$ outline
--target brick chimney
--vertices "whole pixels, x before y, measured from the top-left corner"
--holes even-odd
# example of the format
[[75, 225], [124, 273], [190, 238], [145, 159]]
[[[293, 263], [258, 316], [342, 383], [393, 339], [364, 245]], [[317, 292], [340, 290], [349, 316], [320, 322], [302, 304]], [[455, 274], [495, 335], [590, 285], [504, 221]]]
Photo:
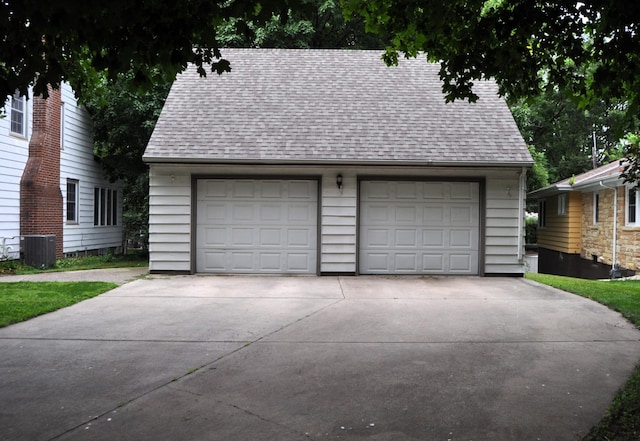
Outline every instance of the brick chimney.
[[49, 96], [46, 100], [41, 97], [33, 97], [33, 127], [32, 134], [29, 144], [29, 156], [21, 179], [20, 190], [20, 227], [21, 235], [56, 235], [56, 258], [63, 258], [63, 203], [60, 185], [60, 157], [61, 95], [60, 90], [53, 90], [49, 87]]

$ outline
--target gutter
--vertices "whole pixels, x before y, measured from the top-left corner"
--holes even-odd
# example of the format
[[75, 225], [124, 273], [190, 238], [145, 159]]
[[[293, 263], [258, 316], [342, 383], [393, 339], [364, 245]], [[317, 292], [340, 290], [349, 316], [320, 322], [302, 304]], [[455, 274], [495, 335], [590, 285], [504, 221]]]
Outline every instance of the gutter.
[[527, 194], [527, 197], [534, 199], [540, 199], [549, 196], [555, 195], [563, 192], [567, 192], [572, 190], [576, 188], [568, 184], [563, 184], [557, 185], [558, 184], [546, 187], [536, 190], [532, 191]]
[[375, 160], [335, 159], [262, 159], [258, 158], [248, 159], [193, 158], [157, 157], [153, 157], [143, 156], [143, 161], [148, 164], [200, 165], [299, 165], [318, 166], [329, 165], [352, 166], [385, 166], [389, 165], [394, 166], [417, 166], [469, 168], [474, 167], [506, 168], [511, 167], [529, 167], [533, 165], [533, 162], [527, 161], [498, 162], [482, 161], [475, 162], [451, 161], [426, 161], [385, 159]]
[[518, 220], [518, 259], [519, 263], [523, 263], [524, 255], [524, 242], [523, 244], [525, 233], [524, 228], [524, 216], [526, 192], [526, 167], [522, 167], [521, 171], [519, 173], [518, 209], [519, 213]]

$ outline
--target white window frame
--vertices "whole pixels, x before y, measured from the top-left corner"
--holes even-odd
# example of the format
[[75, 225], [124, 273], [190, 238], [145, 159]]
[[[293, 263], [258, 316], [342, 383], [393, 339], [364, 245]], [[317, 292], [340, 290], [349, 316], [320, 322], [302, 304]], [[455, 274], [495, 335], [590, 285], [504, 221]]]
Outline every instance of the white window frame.
[[10, 134], [25, 138], [27, 137], [27, 102], [25, 96], [20, 96], [18, 91], [11, 97], [10, 110]]
[[[79, 224], [79, 181], [76, 179], [67, 179], [66, 188], [66, 220], [67, 224]], [[70, 186], [73, 186], [74, 189], [73, 194], [73, 201], [70, 197]]]
[[625, 224], [628, 226], [640, 226], [640, 192], [632, 187], [626, 187], [625, 195]]
[[118, 225], [118, 191], [114, 189], [99, 187], [94, 187], [94, 226], [114, 226]]
[[567, 213], [567, 193], [563, 193], [558, 195], [558, 209], [557, 214], [560, 216], [565, 216]]
[[599, 214], [600, 209], [599, 192], [595, 191], [593, 195], [593, 224], [598, 226], [599, 222]]

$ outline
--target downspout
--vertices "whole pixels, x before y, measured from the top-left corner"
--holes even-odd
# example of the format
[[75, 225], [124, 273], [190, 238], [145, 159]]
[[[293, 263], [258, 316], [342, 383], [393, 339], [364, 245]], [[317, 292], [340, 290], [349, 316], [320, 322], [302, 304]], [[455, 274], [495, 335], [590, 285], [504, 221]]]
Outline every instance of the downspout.
[[524, 243], [523, 243], [525, 234], [524, 227], [525, 206], [526, 182], [526, 168], [522, 167], [519, 178], [519, 188], [518, 197], [519, 203], [518, 210], [519, 214], [518, 219], [518, 262], [523, 264], [524, 254]]
[[613, 231], [612, 244], [613, 242], [612, 251], [612, 268], [610, 274], [612, 279], [615, 273], [616, 275], [618, 270], [617, 257], [617, 215], [618, 211], [617, 207], [618, 193], [618, 187], [611, 188], [605, 185], [600, 180], [599, 185], [605, 188], [614, 190], [614, 206], [613, 227]]

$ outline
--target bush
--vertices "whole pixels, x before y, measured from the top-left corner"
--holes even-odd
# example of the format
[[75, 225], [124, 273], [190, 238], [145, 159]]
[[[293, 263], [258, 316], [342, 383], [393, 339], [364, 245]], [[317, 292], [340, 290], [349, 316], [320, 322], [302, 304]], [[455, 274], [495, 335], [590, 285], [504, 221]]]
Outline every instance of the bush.
[[537, 213], [527, 213], [525, 220], [525, 244], [537, 244], [537, 236], [538, 218]]

